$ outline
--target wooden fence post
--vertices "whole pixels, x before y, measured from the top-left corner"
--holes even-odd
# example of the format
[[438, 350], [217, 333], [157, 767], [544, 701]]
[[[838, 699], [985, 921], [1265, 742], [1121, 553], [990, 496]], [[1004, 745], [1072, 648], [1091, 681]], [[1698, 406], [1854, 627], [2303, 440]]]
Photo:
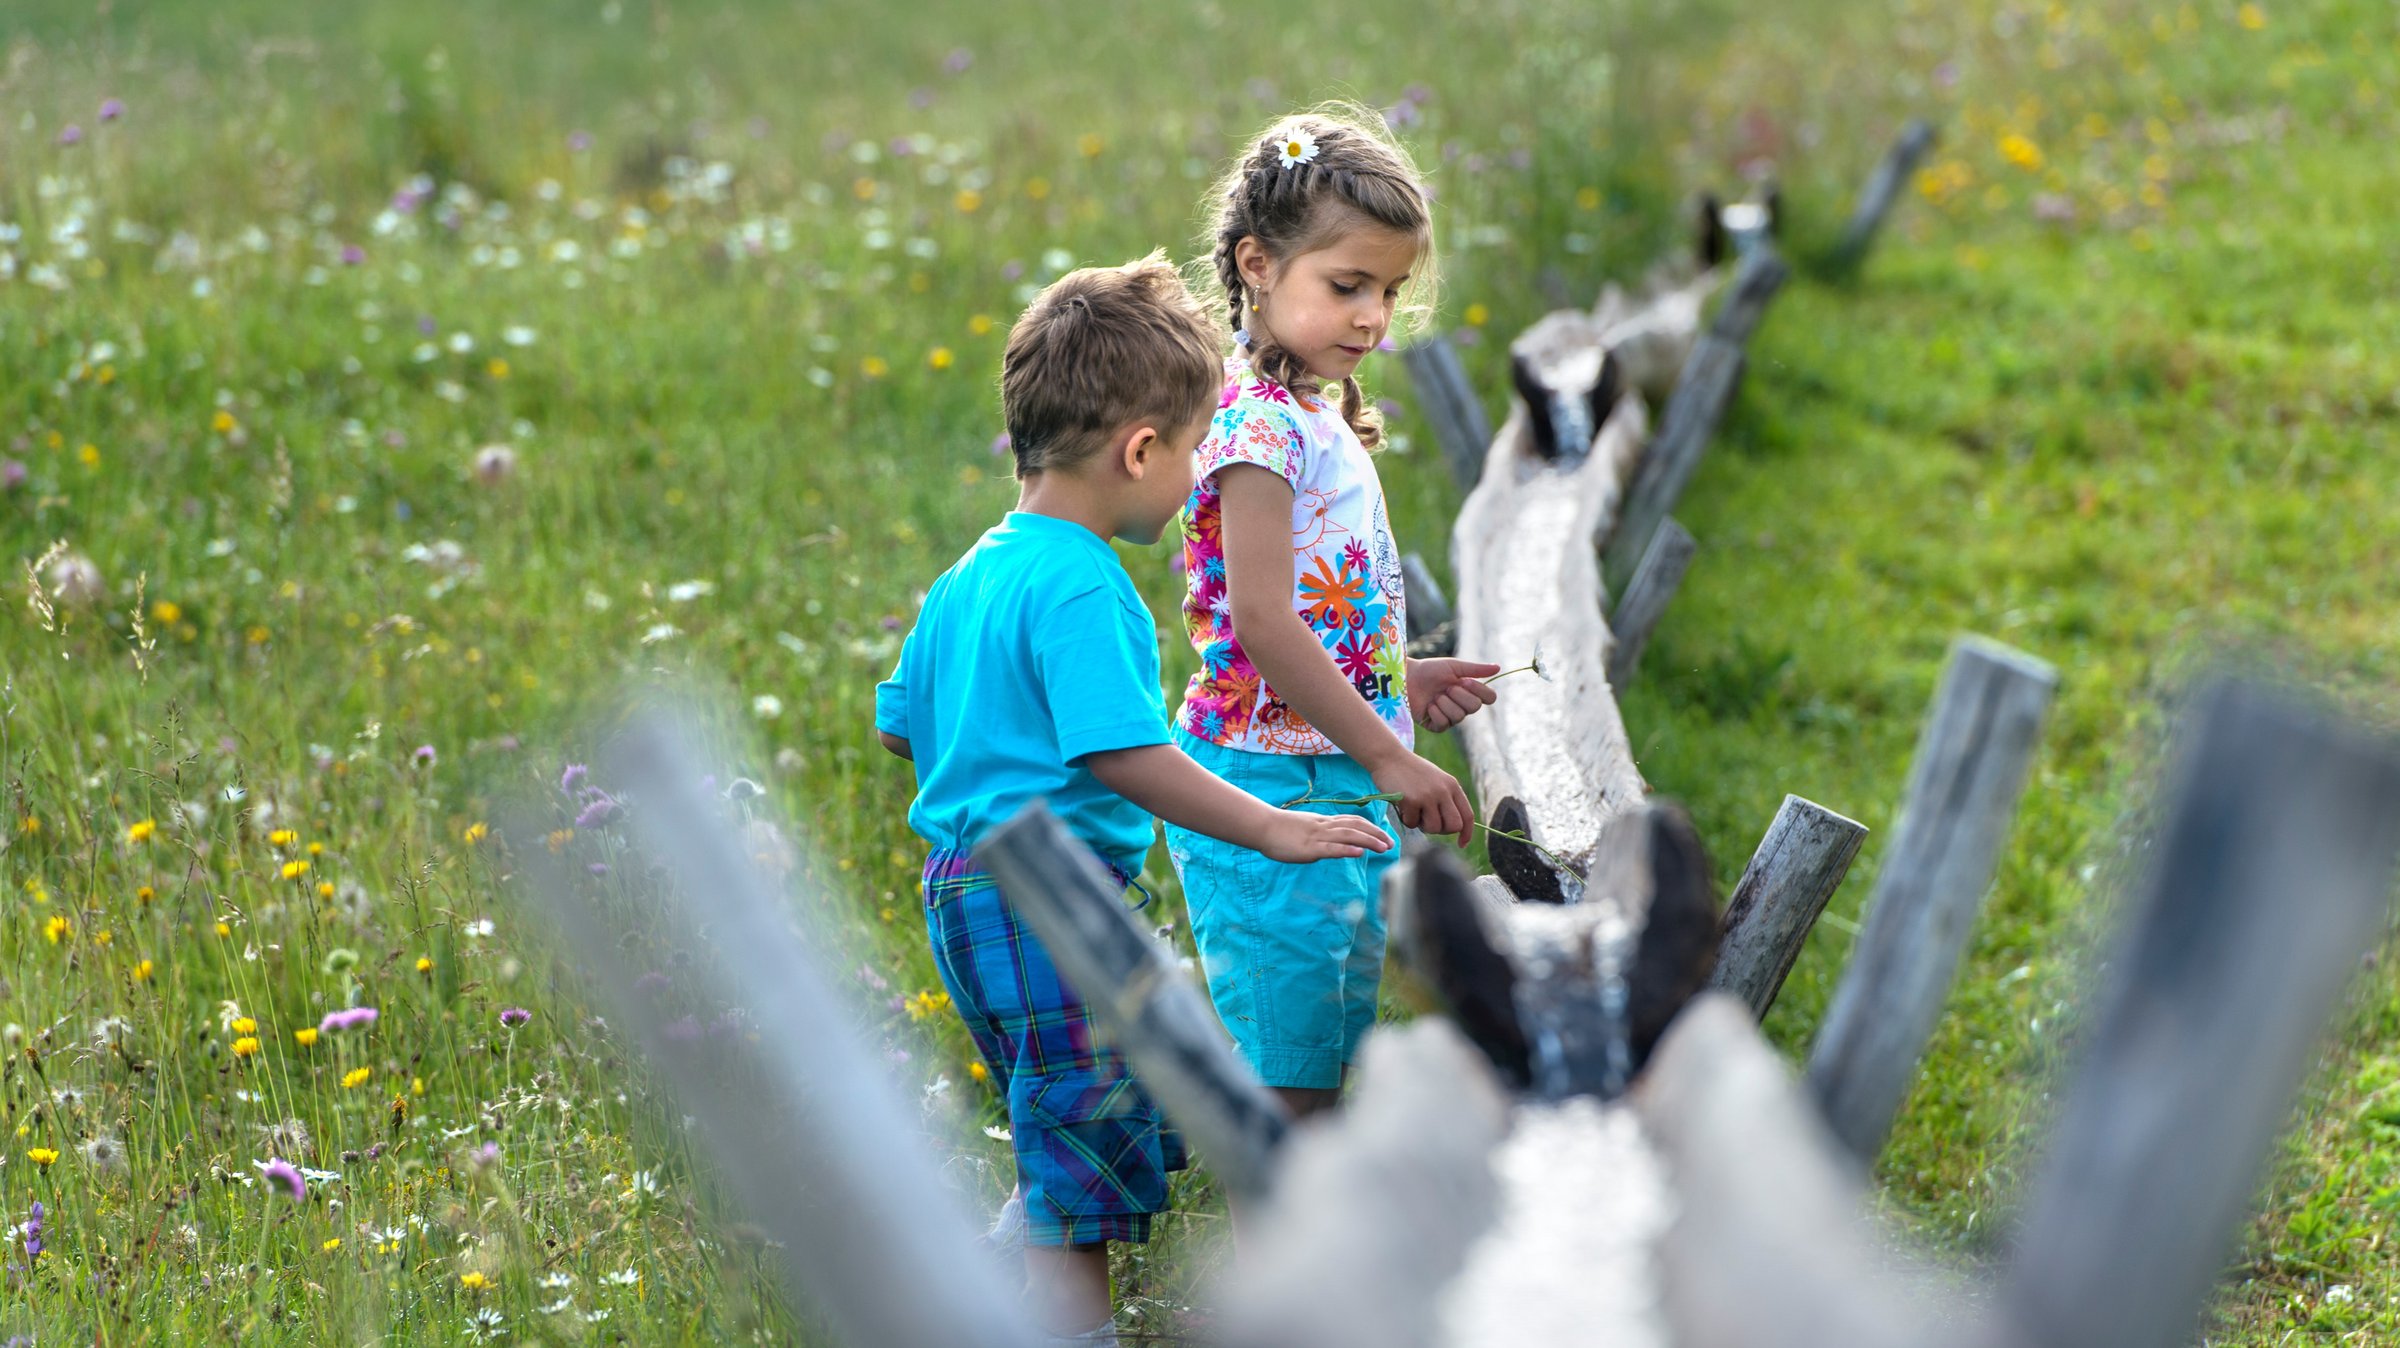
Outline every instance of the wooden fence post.
[[1934, 144], [1936, 134], [1930, 124], [1920, 119], [1911, 121], [1880, 162], [1862, 193], [1853, 215], [1831, 257], [1837, 271], [1852, 271], [1862, 264], [1873, 243], [1883, 221], [1912, 176], [1918, 163]]
[[1266, 1190], [1274, 1151], [1289, 1127], [1289, 1115], [1240, 1059], [1205, 999], [1121, 901], [1122, 888], [1107, 875], [1098, 858], [1038, 800], [988, 835], [975, 851], [1012, 906], [1026, 919], [1066, 980], [1132, 1063], [1140, 1082], [1236, 1195], [1254, 1196]]
[[1612, 688], [1622, 689], [1629, 682], [1649, 638], [1676, 591], [1696, 551], [1696, 540], [1680, 523], [1669, 517], [1659, 526], [1609, 618], [1613, 641], [1608, 659], [1607, 679]]
[[1812, 1050], [1806, 1077], [1836, 1135], [1864, 1161], [1873, 1161], [1915, 1077], [1986, 891], [2026, 776], [2057, 679], [2051, 666], [1995, 642], [1971, 637], [1958, 640], [1918, 747], [1890, 852], [1882, 863], [1861, 934]]
[[1409, 653], [1412, 657], [1442, 656], [1454, 653], [1456, 636], [1455, 615], [1447, 597], [1422, 556], [1411, 551], [1402, 557], [1402, 573], [1405, 588]]
[[1789, 974], [1815, 922], [1846, 875], [1867, 834], [1865, 826], [1796, 795], [1787, 796], [1729, 900], [1725, 917], [1725, 934], [1710, 986], [1741, 998], [1762, 1023]]
[[1492, 438], [1491, 424], [1469, 381], [1455, 347], [1444, 334], [1432, 334], [1401, 347], [1400, 354], [1452, 475], [1462, 490], [1471, 489], [1482, 472], [1486, 450]]
[[2330, 1008], [2376, 942], [2400, 850], [2400, 748], [2260, 686], [2220, 680], [2195, 697], [2183, 732], [2172, 804], [2109, 972], [2112, 988], [2088, 1024], [2087, 1048], [2028, 1201], [2003, 1302], [2026, 1344], [2054, 1348], [2166, 1348], [2191, 1341], [2195, 1318], [2224, 1259]]
[[[556, 925], [612, 1024], [630, 1032], [671, 1087], [675, 1104], [731, 1181], [729, 1191], [770, 1238], [767, 1246], [789, 1285], [825, 1315], [838, 1341], [850, 1344], [988, 1343], [1026, 1348], [1041, 1341], [992, 1261], [976, 1253], [970, 1228], [920, 1141], [920, 1112], [895, 1089], [889, 1066], [851, 1031], [851, 1011], [829, 986], [791, 920], [791, 904], [750, 862], [754, 850], [701, 781], [701, 761], [665, 714], [654, 714], [630, 728], [611, 757], [611, 775], [639, 805], [629, 815], [638, 854], [663, 867], [673, 882], [657, 887], [667, 939], [698, 968], [714, 968], [729, 980], [720, 993], [771, 1034], [712, 1036], [710, 1053], [693, 1053], [671, 1037], [659, 999], [641, 992], [620, 931], [571, 879], [564, 861], [535, 846], [516, 851], [528, 890]], [[527, 817], [511, 836], [536, 838], [544, 828]]]
[[1610, 585], [1622, 586], [1649, 547], [1651, 536], [1675, 507], [1697, 469], [1708, 442], [1730, 406], [1744, 371], [1746, 344], [1788, 274], [1788, 266], [1768, 247], [1744, 256], [1728, 298], [1710, 328], [1695, 345], [1660, 420], [1658, 434], [1646, 450], [1606, 549], [1603, 574]]

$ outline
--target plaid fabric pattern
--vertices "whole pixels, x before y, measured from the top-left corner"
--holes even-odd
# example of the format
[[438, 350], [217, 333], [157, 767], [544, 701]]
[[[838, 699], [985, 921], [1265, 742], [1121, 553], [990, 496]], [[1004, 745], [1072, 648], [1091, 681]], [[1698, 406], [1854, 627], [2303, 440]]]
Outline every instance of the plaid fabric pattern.
[[[1053, 1246], [1148, 1240], [1151, 1215], [1168, 1206], [1167, 1175], [1187, 1164], [1182, 1142], [1132, 1076], [1121, 1054], [1095, 1043], [1092, 1020], [1083, 1003], [1064, 985], [1046, 952], [1003, 899], [995, 882], [964, 853], [936, 851], [926, 864], [922, 881], [926, 915], [937, 971], [1007, 1102], [1026, 1211], [1028, 1244]], [[1131, 877], [1111, 866], [1119, 880], [1131, 885]]]

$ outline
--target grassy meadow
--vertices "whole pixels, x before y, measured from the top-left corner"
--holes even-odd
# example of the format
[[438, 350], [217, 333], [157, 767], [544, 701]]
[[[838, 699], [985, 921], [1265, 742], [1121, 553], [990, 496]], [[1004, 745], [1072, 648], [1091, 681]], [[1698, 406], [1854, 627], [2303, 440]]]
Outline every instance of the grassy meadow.
[[[562, 857], [596, 904], [641, 908], [596, 738], [628, 690], [698, 677], [739, 713], [722, 774], [761, 782], [860, 1012], [974, 1202], [1005, 1191], [1004, 1121], [924, 954], [905, 766], [871, 748], [870, 701], [923, 587], [1013, 500], [993, 390], [1001, 339], [1030, 290], [1072, 265], [1194, 249], [1201, 188], [1233, 148], [1280, 110], [1339, 95], [1386, 110], [1435, 183], [1446, 287], [1437, 312], [1497, 412], [1509, 334], [1677, 247], [1684, 201], [1772, 163], [1801, 269], [1758, 336], [1743, 397], [1680, 513], [1704, 549], [1622, 705], [1647, 779], [1689, 805], [1728, 881], [1788, 790], [1877, 829], [1768, 1025], [1799, 1052], [1838, 977], [1949, 637], [1985, 631], [2059, 665], [2061, 698], [1950, 1012], [1879, 1171], [1891, 1216], [1961, 1266], [1997, 1259], [2036, 1144], [2179, 685], [2218, 652], [2267, 653], [2378, 722], [2400, 721], [2400, 616], [2389, 503], [2400, 489], [2400, 275], [2384, 242], [2400, 187], [2400, 19], [2385, 0], [1960, 0], [1769, 7], [1653, 0], [1191, 6], [1088, 15], [1075, 6], [678, 3], [650, 0], [118, 6], [15, 0], [0, 21], [0, 781], [7, 826], [0, 852], [0, 1342], [808, 1342], [661, 1096], [511, 892], [526, 857]], [[2206, 1332], [2212, 1345], [2389, 1341], [2400, 1329], [2400, 994], [2385, 952], [2369, 952]], [[1156, 1244], [1121, 1263], [1129, 1330], [1172, 1330], [1221, 1258], [1222, 1199], [1196, 1175]], [[1943, 134], [1861, 278], [1810, 269], [1885, 143], [1914, 114]], [[1395, 363], [1367, 376], [1401, 411], [1383, 473], [1402, 543], [1441, 563], [1456, 497]], [[802, 1033], [710, 1006], [672, 966], [659, 981], [691, 1038]], [[1171, 617], [1178, 585], [1164, 549], [1124, 553], [1156, 613]], [[1191, 656], [1166, 632], [1170, 684]]]

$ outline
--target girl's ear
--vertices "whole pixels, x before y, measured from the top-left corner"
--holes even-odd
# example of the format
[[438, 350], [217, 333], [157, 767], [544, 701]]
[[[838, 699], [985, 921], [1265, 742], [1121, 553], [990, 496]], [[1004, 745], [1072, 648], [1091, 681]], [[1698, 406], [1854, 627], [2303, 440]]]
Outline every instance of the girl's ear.
[[1262, 288], [1271, 277], [1274, 267], [1273, 259], [1255, 236], [1243, 236], [1235, 246], [1234, 259], [1238, 273], [1253, 292]]

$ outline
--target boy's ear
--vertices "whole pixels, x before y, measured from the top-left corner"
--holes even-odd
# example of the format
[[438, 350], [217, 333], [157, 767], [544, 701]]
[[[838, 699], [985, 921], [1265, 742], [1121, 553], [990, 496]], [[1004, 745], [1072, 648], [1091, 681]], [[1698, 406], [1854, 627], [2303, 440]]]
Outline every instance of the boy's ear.
[[1137, 481], [1143, 478], [1156, 455], [1163, 449], [1164, 441], [1155, 427], [1144, 424], [1132, 429], [1121, 444], [1119, 454], [1121, 465], [1129, 478]]

